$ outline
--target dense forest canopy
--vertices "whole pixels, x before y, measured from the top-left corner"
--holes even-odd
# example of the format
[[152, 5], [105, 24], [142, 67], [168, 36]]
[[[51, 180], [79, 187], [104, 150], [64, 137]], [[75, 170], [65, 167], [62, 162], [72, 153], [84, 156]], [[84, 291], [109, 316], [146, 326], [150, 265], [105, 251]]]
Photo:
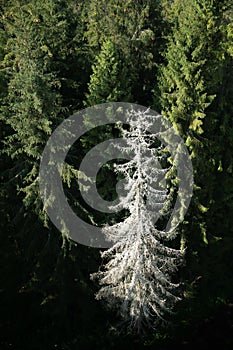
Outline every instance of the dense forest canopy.
[[[174, 347], [217, 344], [224, 349], [232, 348], [232, 341], [233, 265], [232, 259], [233, 245], [232, 214], [233, 210], [233, 6], [232, 0], [82, 0], [0, 0], [0, 93], [1, 181], [0, 198], [1, 208], [0, 289], [0, 349], [121, 349], [169, 349]], [[167, 326], [146, 331], [142, 337], [124, 332], [120, 317], [94, 298], [99, 286], [89, 278], [101, 265], [100, 250], [77, 244], [58, 231], [45, 214], [40, 195], [38, 179], [40, 160], [48, 138], [59, 124], [70, 115], [84, 108], [106, 102], [132, 102], [148, 107], [167, 117], [184, 141], [192, 160], [194, 175], [194, 191], [191, 203], [175, 242], [176, 248], [185, 249], [185, 263], [175, 276], [182, 284], [182, 296]], [[75, 168], [90, 149], [102, 141], [119, 135], [118, 127], [106, 126], [93, 129], [76, 142], [68, 154], [63, 176], [64, 191], [75, 212], [86, 221], [102, 225], [109, 219], [107, 214], [99, 213], [87, 207], [76, 185], [79, 174]], [[97, 181], [101, 195], [108, 201], [115, 196], [115, 177], [109, 163], [99, 172]], [[176, 185], [176, 179], [171, 165], [169, 183]]]

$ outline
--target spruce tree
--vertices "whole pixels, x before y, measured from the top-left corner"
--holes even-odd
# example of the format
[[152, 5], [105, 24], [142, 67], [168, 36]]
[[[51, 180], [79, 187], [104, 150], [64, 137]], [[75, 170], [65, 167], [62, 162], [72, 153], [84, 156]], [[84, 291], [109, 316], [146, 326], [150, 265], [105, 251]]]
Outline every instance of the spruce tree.
[[5, 59], [9, 73], [8, 93], [3, 102], [2, 111], [2, 121], [10, 127], [10, 134], [5, 140], [4, 150], [14, 161], [14, 165], [5, 176], [9, 176], [8, 182], [14, 183], [22, 197], [26, 207], [32, 205], [35, 211], [41, 211], [41, 204], [38, 185], [38, 175], [40, 159], [46, 142], [53, 129], [65, 118], [71, 110], [69, 93], [73, 91], [69, 79], [66, 74], [68, 69], [66, 60], [70, 63], [72, 50], [72, 38], [75, 34], [69, 21], [73, 21], [71, 9], [61, 1], [49, 1], [42, 5], [35, 1], [20, 1], [8, 2], [4, 12], [5, 29], [9, 37], [7, 44], [7, 55]]
[[116, 44], [107, 39], [102, 45], [100, 53], [97, 58], [95, 63], [92, 68], [93, 72], [90, 78], [90, 82], [88, 86], [89, 93], [88, 91], [87, 97], [86, 104], [91, 106], [94, 105], [107, 102], [128, 101], [130, 100], [130, 79], [127, 75], [126, 67], [124, 67], [124, 61], [122, 61], [121, 53]]
[[[210, 154], [210, 136], [214, 129], [216, 124], [216, 118], [206, 118], [208, 108], [213, 101], [216, 95], [216, 87], [219, 82], [218, 78], [219, 68], [218, 61], [220, 53], [216, 51], [217, 45], [217, 41], [220, 45], [221, 37], [219, 27], [219, 16], [216, 16], [217, 9], [216, 4], [212, 5], [206, 2], [201, 4], [197, 1], [193, 2], [188, 0], [184, 1], [177, 0], [172, 5], [167, 16], [172, 26], [171, 33], [168, 37], [167, 49], [165, 53], [166, 64], [161, 67], [160, 83], [162, 112], [171, 120], [180, 134], [185, 140], [186, 144], [189, 149], [195, 166], [196, 186], [200, 186], [203, 189], [207, 173], [211, 174], [213, 170], [213, 154]], [[208, 184], [208, 191], [198, 191], [199, 201], [198, 208], [204, 212], [207, 210], [209, 201], [214, 189], [214, 178], [212, 177]], [[205, 229], [202, 225], [203, 238], [205, 239]], [[200, 172], [201, 167], [206, 175]], [[204, 178], [200, 175], [203, 174]]]
[[[108, 306], [119, 312], [125, 322], [129, 324], [131, 331], [142, 332], [147, 327], [158, 325], [159, 321], [163, 321], [166, 313], [171, 312], [175, 302], [179, 299], [175, 291], [179, 285], [172, 282], [172, 275], [182, 259], [182, 252], [177, 249], [171, 248], [167, 242], [172, 240], [177, 234], [174, 228], [167, 232], [158, 228], [156, 222], [158, 218], [165, 210], [168, 200], [166, 185], [161, 185], [161, 181], [165, 179], [167, 168], [161, 168], [159, 164], [163, 158], [162, 152], [163, 146], [154, 147], [156, 134], [151, 135], [147, 132], [154, 122], [155, 116], [146, 111], [128, 111], [127, 121], [130, 125], [129, 130], [122, 129], [123, 138], [127, 144], [123, 147], [119, 146], [122, 154], [133, 153], [132, 159], [128, 162], [116, 165], [115, 170], [124, 176], [124, 194], [120, 195], [116, 209], [127, 209], [130, 213], [123, 221], [103, 228], [106, 239], [113, 242], [113, 246], [102, 253], [102, 257], [108, 261], [102, 266], [100, 271], [91, 276], [98, 279], [101, 286], [96, 299], [105, 299]], [[158, 114], [157, 118], [162, 118]]]
[[[89, 308], [95, 310], [91, 297], [91, 290], [84, 281], [88, 282], [95, 260], [90, 258], [90, 250], [76, 248], [51, 225], [47, 222], [47, 228], [37, 216], [44, 216], [38, 182], [39, 165], [44, 147], [51, 133], [62, 120], [82, 105], [85, 88], [78, 92], [80, 71], [78, 67], [86, 68], [80, 46], [79, 8], [74, 1], [51, 0], [44, 2], [33, 0], [5, 1], [3, 9], [2, 22], [7, 41], [5, 46], [5, 39], [0, 43], [2, 51], [0, 74], [7, 72], [7, 89], [1, 87], [1, 121], [4, 133], [2, 142], [3, 146], [1, 157], [4, 161], [4, 168], [1, 168], [1, 215], [1, 251], [0, 255], [1, 275], [1, 346], [20, 348], [46, 348], [58, 343], [70, 342], [70, 337], [75, 337], [80, 324], [80, 314], [85, 314]], [[74, 174], [71, 167], [67, 166], [64, 177], [68, 184]], [[80, 86], [85, 86], [86, 73], [80, 82]]]
[[[167, 45], [164, 53], [165, 63], [161, 65], [160, 72], [161, 109], [163, 114], [169, 118], [185, 141], [190, 153], [194, 167], [195, 189], [194, 194], [186, 224], [183, 228], [183, 244], [188, 246], [187, 261], [192, 263], [193, 272], [203, 276], [202, 284], [208, 291], [208, 280], [215, 284], [214, 290], [220, 289], [219, 282], [221, 272], [215, 266], [216, 249], [219, 249], [219, 260], [225, 260], [220, 251], [232, 246], [229, 242], [229, 235], [232, 230], [229, 218], [232, 208], [229, 200], [232, 196], [231, 166], [232, 160], [231, 152], [226, 151], [232, 149], [232, 124], [229, 117], [232, 113], [231, 98], [232, 84], [229, 79], [232, 71], [232, 59], [229, 55], [230, 51], [229, 41], [230, 35], [230, 23], [227, 27], [226, 16], [229, 10], [230, 1], [207, 1], [175, 0], [174, 2], [164, 1], [164, 16], [171, 30], [167, 34]], [[206, 249], [208, 249], [210, 261], [206, 262]], [[195, 255], [199, 260], [198, 264]]]
[[162, 35], [163, 21], [161, 15], [161, 6], [160, 1], [156, 1], [148, 0], [143, 2], [130, 0], [124, 1], [108, 1], [104, 0], [98, 1], [90, 1], [87, 16], [87, 28], [86, 37], [94, 60], [96, 55], [100, 53], [102, 46], [106, 40], [110, 40], [118, 49], [121, 53], [121, 61], [123, 61], [127, 74], [127, 79], [130, 83], [132, 92], [131, 93], [133, 101], [145, 105], [151, 105], [152, 101], [151, 96], [151, 91], [154, 87], [154, 80], [157, 74], [157, 64], [161, 62], [161, 55], [160, 53], [163, 42]]

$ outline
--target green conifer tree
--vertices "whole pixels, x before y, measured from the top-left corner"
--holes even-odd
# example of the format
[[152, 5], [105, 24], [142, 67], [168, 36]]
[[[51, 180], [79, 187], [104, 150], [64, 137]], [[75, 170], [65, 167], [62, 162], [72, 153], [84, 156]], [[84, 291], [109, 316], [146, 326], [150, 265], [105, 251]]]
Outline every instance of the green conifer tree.
[[114, 0], [108, 1], [104, 0], [98, 1], [92, 0], [89, 4], [87, 16], [87, 30], [85, 35], [87, 39], [94, 62], [97, 55], [99, 55], [105, 41], [110, 40], [118, 49], [121, 53], [121, 59], [127, 72], [127, 80], [130, 80], [132, 100], [143, 105], [152, 105], [151, 91], [154, 87], [154, 80], [157, 75], [157, 64], [161, 62], [161, 49], [163, 42], [162, 36], [163, 22], [161, 15], [161, 6], [160, 1], [149, 0], [145, 1], [139, 1], [127, 0], [123, 2], [118, 0]]
[[[190, 152], [194, 168], [195, 184], [194, 194], [185, 225], [182, 226], [183, 236], [182, 246], [187, 244], [189, 253], [187, 256], [188, 262], [192, 264], [193, 274], [201, 274], [204, 294], [209, 299], [208, 283], [215, 283], [214, 296], [220, 286], [219, 282], [221, 270], [214, 267], [216, 262], [216, 248], [221, 256], [218, 260], [225, 259], [220, 250], [225, 250], [229, 241], [229, 235], [232, 230], [230, 226], [230, 213], [232, 209], [229, 200], [232, 196], [232, 175], [231, 171], [232, 155], [227, 150], [232, 148], [232, 124], [229, 117], [232, 113], [231, 98], [232, 84], [229, 79], [232, 73], [232, 60], [229, 56], [229, 40], [230, 27], [228, 27], [228, 38], [227, 40], [225, 18], [228, 1], [206, 1], [176, 0], [172, 2], [164, 0], [164, 16], [171, 30], [167, 34], [167, 44], [164, 56], [166, 62], [161, 67], [160, 72], [161, 110], [171, 120], [179, 133], [183, 137]], [[209, 260], [205, 257], [208, 249]]]
[[130, 81], [127, 76], [127, 72], [121, 59], [121, 55], [115, 44], [108, 40], [103, 43], [100, 53], [97, 57], [96, 62], [93, 66], [93, 72], [90, 78], [89, 88], [89, 92], [87, 96], [87, 105], [93, 105], [101, 103], [117, 101], [130, 101]]
[[[44, 147], [52, 131], [70, 113], [81, 106], [85, 89], [79, 91], [79, 69], [84, 61], [80, 46], [79, 5], [75, 6], [75, 1], [51, 0], [44, 2], [33, 0], [13, 0], [4, 2], [2, 18], [3, 34], [8, 39], [0, 42], [1, 75], [7, 71], [7, 90], [1, 79], [1, 121], [4, 133], [3, 142], [4, 150], [1, 154], [4, 164], [0, 174], [3, 184], [1, 188], [1, 250], [0, 254], [1, 276], [1, 298], [0, 347], [27, 348], [35, 349], [52, 347], [76, 337], [77, 330], [84, 319], [80, 320], [80, 315], [95, 309], [91, 297], [91, 290], [86, 284], [89, 280], [89, 273], [94, 271], [95, 259], [91, 258], [91, 251], [86, 248], [79, 249], [62, 238], [60, 233], [51, 224], [44, 228], [43, 221], [38, 219], [38, 214], [43, 214], [38, 183], [39, 164]], [[69, 165], [64, 175], [67, 187], [75, 173]], [[87, 72], [80, 82], [80, 86], [84, 86]], [[81, 338], [84, 331], [80, 331]]]
[[[8, 171], [9, 181], [14, 183], [23, 196], [24, 205], [28, 206], [32, 205], [36, 211], [41, 210], [41, 204], [38, 185], [38, 177], [39, 165], [43, 149], [49, 136], [54, 128], [81, 102], [71, 102], [76, 84], [75, 80], [71, 80], [67, 65], [70, 63], [73, 70], [72, 61], [72, 54], [76, 55], [74, 48], [74, 39], [76, 34], [72, 27], [75, 23], [75, 16], [68, 4], [59, 0], [46, 2], [43, 6], [35, 1], [19, 1], [8, 2], [4, 12], [5, 20], [5, 27], [9, 37], [7, 44], [7, 54], [5, 58], [9, 71], [8, 93], [3, 102], [2, 110], [3, 122], [10, 127], [10, 135], [6, 138], [4, 150], [14, 160], [14, 166]], [[75, 99], [78, 101], [79, 95]]]

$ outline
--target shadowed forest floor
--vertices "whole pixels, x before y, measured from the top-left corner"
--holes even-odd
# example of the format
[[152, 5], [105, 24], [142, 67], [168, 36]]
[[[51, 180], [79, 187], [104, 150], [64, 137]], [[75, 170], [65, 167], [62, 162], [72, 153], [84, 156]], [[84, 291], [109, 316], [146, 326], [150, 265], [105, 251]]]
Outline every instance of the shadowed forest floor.
[[[233, 304], [229, 304], [220, 306], [216, 313], [212, 316], [194, 324], [187, 325], [187, 327], [182, 329], [182, 333], [175, 334], [173, 338], [169, 339], [160, 339], [155, 341], [149, 345], [143, 345], [142, 342], [137, 339], [133, 340], [130, 347], [127, 338], [127, 345], [125, 348], [138, 350], [143, 349], [169, 350], [188, 349], [193, 349], [204, 348], [209, 349], [217, 347], [223, 350], [233, 349]], [[19, 343], [19, 339], [23, 340], [23, 334], [14, 334], [17, 330], [17, 325], [14, 325], [13, 332], [11, 332], [10, 324], [7, 325], [2, 322], [0, 324], [0, 337], [1, 335], [0, 346], [0, 350], [15, 349], [21, 349], [21, 345]], [[76, 343], [77, 344], [71, 346], [62, 344], [63, 345], [55, 344], [53, 348], [49, 344], [47, 348], [41, 350], [53, 349], [80, 350], [89, 349], [89, 347], [83, 346]], [[119, 340], [118, 344], [117, 341], [115, 347], [111, 347], [111, 349], [124, 349], [124, 338]], [[34, 349], [33, 342], [33, 338], [29, 348]], [[23, 322], [24, 315], [21, 315], [22, 319], [19, 322]], [[18, 344], [14, 343], [18, 337]], [[39, 344], [35, 344], [35, 348], [36, 350]], [[26, 348], [24, 343], [22, 348]]]
[[191, 324], [187, 326], [186, 332], [178, 335], [169, 341], [168, 344], [165, 340], [166, 345], [161, 342], [158, 348], [154, 345], [149, 348], [154, 349], [164, 350], [185, 349], [195, 349], [202, 348], [210, 349], [215, 347], [220, 348], [224, 350], [233, 348], [233, 304], [229, 304], [218, 307], [219, 308], [214, 315], [199, 322], [195, 324]]

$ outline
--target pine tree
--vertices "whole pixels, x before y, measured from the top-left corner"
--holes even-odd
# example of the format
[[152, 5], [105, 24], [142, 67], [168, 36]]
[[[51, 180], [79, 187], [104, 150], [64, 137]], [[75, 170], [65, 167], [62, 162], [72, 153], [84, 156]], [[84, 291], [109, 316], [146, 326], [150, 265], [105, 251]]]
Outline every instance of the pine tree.
[[[216, 4], [194, 2], [188, 0], [184, 1], [177, 0], [171, 6], [170, 11], [166, 8], [168, 12], [167, 17], [172, 26], [171, 33], [168, 37], [167, 49], [165, 53], [166, 65], [162, 66], [160, 79], [161, 99], [162, 111], [172, 122], [180, 134], [184, 139], [193, 159], [194, 169], [196, 177], [196, 188], [203, 187], [206, 180], [206, 174], [213, 174], [213, 159], [215, 156], [210, 150], [213, 144], [211, 139], [216, 126], [217, 121], [216, 116], [207, 118], [207, 114], [213, 101], [216, 96], [216, 89], [219, 82], [219, 73], [221, 69], [219, 65], [218, 42], [221, 46], [220, 17], [215, 14], [221, 12]], [[198, 209], [195, 214], [198, 218], [203, 238], [206, 242], [206, 232], [205, 225], [202, 218], [204, 212], [208, 210], [210, 198], [213, 194], [215, 183], [214, 177], [210, 175], [210, 181], [208, 181], [208, 189], [198, 192]], [[200, 172], [201, 167], [204, 173]], [[200, 210], [200, 217], [197, 211]]]
[[127, 76], [127, 72], [122, 61], [120, 52], [116, 45], [108, 39], [107, 41], [103, 43], [100, 53], [97, 58], [95, 63], [93, 66], [93, 72], [90, 78], [90, 82], [88, 86], [89, 90], [86, 103], [88, 105], [94, 105], [107, 102], [128, 101], [130, 100], [130, 80]]
[[[218, 55], [218, 75], [215, 77], [216, 81], [216, 85], [212, 84], [211, 88], [215, 90], [217, 96], [208, 110], [208, 119], [216, 121], [214, 130], [209, 128], [209, 122], [207, 125], [207, 132], [211, 131], [210, 140], [211, 156], [213, 160], [213, 170], [212, 174], [215, 178], [215, 188], [211, 197], [211, 205], [207, 217], [207, 227], [209, 228], [210, 236], [219, 237], [222, 244], [220, 250], [219, 257], [224, 260], [227, 268], [229, 265], [228, 261], [233, 244], [232, 239], [232, 234], [231, 215], [233, 208], [232, 197], [233, 199], [233, 171], [232, 166], [233, 158], [231, 150], [233, 147], [233, 128], [232, 119], [233, 107], [231, 102], [231, 98], [233, 91], [233, 85], [231, 77], [233, 73], [232, 40], [231, 32], [233, 7], [232, 1], [225, 0], [220, 6], [220, 31], [219, 35], [221, 39], [219, 46], [216, 45], [216, 52]], [[227, 278], [224, 283], [228, 286]]]
[[[157, 74], [157, 65], [161, 60], [161, 56], [160, 51], [163, 44], [162, 34], [163, 22], [161, 15], [161, 8], [160, 1], [149, 0], [141, 2], [129, 0], [125, 1], [108, 1], [104, 0], [98, 1], [90, 1], [87, 16], [87, 27], [86, 38], [94, 59], [100, 52], [105, 41], [109, 40], [117, 47], [121, 54], [121, 61], [127, 74], [127, 80], [130, 81], [131, 89], [131, 93], [133, 101], [144, 105], [149, 105], [152, 103], [151, 96], [151, 90], [155, 87], [154, 84]], [[128, 92], [126, 91], [126, 97]]]
[[125, 321], [130, 322], [130, 327], [140, 332], [145, 324], [154, 325], [164, 318], [164, 313], [171, 312], [173, 304], [179, 299], [174, 292], [178, 285], [171, 282], [171, 275], [176, 270], [178, 262], [182, 261], [182, 252], [165, 244], [177, 235], [176, 231], [166, 232], [154, 226], [168, 200], [167, 190], [161, 184], [161, 180], [164, 180], [167, 169], [163, 169], [158, 165], [162, 158], [161, 153], [161, 147], [151, 148], [157, 135], [151, 135], [147, 131], [153, 123], [155, 117], [146, 112], [131, 110], [128, 115], [129, 130], [122, 130], [123, 138], [126, 142], [126, 146], [121, 151], [128, 153], [133, 152], [133, 157], [128, 163], [116, 165], [116, 171], [123, 175], [125, 179], [124, 188], [124, 195], [119, 197], [119, 203], [115, 208], [120, 209], [126, 208], [129, 212], [129, 216], [121, 222], [104, 228], [103, 231], [107, 239], [113, 242], [113, 246], [101, 254], [108, 261], [101, 271], [92, 276], [98, 279], [102, 287], [97, 294], [97, 299], [105, 298], [109, 306], [120, 310], [121, 315]]
[[221, 288], [219, 284], [221, 269], [217, 270], [216, 259], [217, 248], [219, 253], [219, 261], [225, 261], [224, 254], [220, 253], [221, 249], [225, 251], [231, 248], [229, 235], [232, 230], [229, 218], [231, 210], [232, 187], [231, 174], [232, 152], [228, 152], [232, 147], [232, 124], [229, 117], [232, 113], [231, 98], [232, 84], [229, 79], [232, 71], [232, 59], [229, 55], [230, 51], [229, 41], [230, 25], [226, 18], [229, 14], [229, 10], [231, 1], [207, 1], [175, 0], [174, 2], [164, 1], [164, 15], [171, 31], [167, 33], [167, 44], [164, 55], [165, 63], [161, 65], [160, 76], [161, 105], [162, 113], [170, 119], [186, 143], [191, 155], [194, 169], [195, 181], [195, 190], [191, 205], [190, 214], [183, 228], [183, 240], [180, 244], [188, 246], [188, 261], [192, 266], [193, 273], [188, 272], [188, 278], [196, 274], [202, 276], [203, 295], [208, 292], [208, 282], [216, 285], [211, 289], [214, 295], [218, 289], [221, 295]]
[[[72, 19], [72, 12], [68, 5], [64, 6], [64, 1], [49, 1], [42, 6], [33, 0], [31, 1], [18, 1], [10, 2], [6, 5], [4, 13], [4, 25], [9, 37], [7, 44], [7, 53], [5, 60], [9, 73], [8, 93], [3, 102], [2, 111], [2, 121], [10, 127], [10, 134], [5, 140], [4, 150], [14, 161], [14, 166], [7, 171], [5, 181], [14, 185], [23, 197], [24, 206], [32, 206], [37, 213], [42, 210], [39, 192], [38, 177], [39, 165], [43, 149], [49, 136], [54, 128], [62, 119], [66, 117], [70, 109], [70, 96], [68, 96], [72, 89], [66, 76], [67, 66], [65, 66], [66, 59], [70, 61], [72, 46], [70, 42], [75, 33], [70, 30], [71, 24], [67, 22]], [[54, 37], [59, 38], [54, 41]], [[66, 94], [62, 91], [66, 89]]]
[[[110, 1], [102, 0], [97, 2], [94, 0], [90, 2], [87, 13], [87, 30], [85, 34], [93, 59], [92, 72], [88, 86], [88, 92], [84, 102], [86, 106], [112, 101], [124, 101], [128, 102], [133, 101], [147, 104], [151, 103], [151, 92], [156, 74], [157, 69], [156, 64], [160, 59], [159, 53], [161, 41], [161, 19], [159, 2], [155, 1], [137, 2], [130, 0], [124, 2], [118, 1]], [[88, 134], [88, 138], [83, 138], [83, 144], [86, 148], [91, 145], [97, 144], [107, 138], [119, 136], [119, 130], [114, 126], [110, 126], [103, 129], [94, 130]], [[103, 167], [103, 177], [107, 178], [111, 178], [110, 182], [114, 183], [113, 176], [109, 172], [105, 173], [106, 167]], [[100, 175], [100, 186], [105, 183], [105, 179], [101, 179]], [[111, 192], [107, 189], [101, 192]]]
[[[87, 285], [95, 260], [88, 249], [78, 249], [50, 224], [46, 228], [43, 221], [38, 219], [38, 215], [43, 215], [38, 182], [39, 165], [44, 147], [52, 131], [69, 113], [81, 106], [85, 90], [84, 86], [86, 77], [82, 77], [80, 84], [83, 89], [76, 94], [79, 81], [80, 71], [85, 71], [86, 65], [79, 69], [84, 61], [83, 54], [77, 44], [80, 38], [79, 7], [74, 7], [75, 1], [51, 0], [44, 2], [34, 0], [4, 1], [3, 14], [1, 21], [6, 39], [0, 42], [1, 52], [1, 74], [7, 72], [7, 88], [1, 83], [1, 121], [4, 133], [4, 148], [0, 158], [4, 161], [0, 176], [3, 183], [1, 187], [1, 250], [0, 254], [1, 276], [1, 304], [0, 341], [1, 347], [26, 348], [43, 348], [54, 347], [54, 344], [69, 343], [71, 338], [75, 339], [77, 330], [84, 319], [80, 320], [80, 315], [97, 310], [91, 299], [91, 289]], [[66, 166], [64, 186], [74, 177], [72, 167]]]

